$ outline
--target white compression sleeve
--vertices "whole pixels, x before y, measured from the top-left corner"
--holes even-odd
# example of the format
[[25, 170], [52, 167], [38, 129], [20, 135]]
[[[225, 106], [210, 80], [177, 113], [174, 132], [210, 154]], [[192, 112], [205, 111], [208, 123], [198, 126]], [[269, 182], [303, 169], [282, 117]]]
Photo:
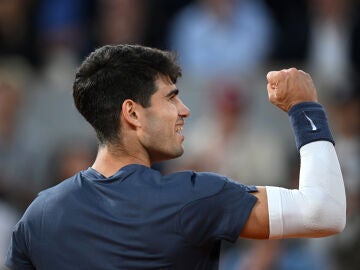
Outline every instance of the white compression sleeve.
[[300, 150], [301, 164], [299, 182], [299, 189], [291, 190], [278, 187], [266, 187], [267, 191], [270, 229], [270, 238], [274, 239], [278, 238], [295, 237], [319, 237], [339, 232], [344, 229], [346, 221], [346, 201], [345, 192], [342, 175], [335, 149], [332, 143], [327, 141], [315, 141], [302, 146]]

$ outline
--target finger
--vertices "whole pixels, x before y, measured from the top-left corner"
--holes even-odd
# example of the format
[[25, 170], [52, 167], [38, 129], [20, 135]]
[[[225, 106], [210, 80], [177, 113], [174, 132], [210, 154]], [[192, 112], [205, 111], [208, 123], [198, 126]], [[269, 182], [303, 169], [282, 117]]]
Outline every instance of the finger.
[[268, 98], [271, 103], [275, 104], [276, 102], [276, 92], [274, 91], [268, 91]]
[[301, 74], [305, 77], [309, 77], [310, 79], [310, 75], [306, 72], [302, 70], [299, 70], [300, 75]]
[[268, 83], [267, 86], [267, 90], [269, 93], [274, 91], [275, 89], [272, 84]]
[[270, 79], [267, 85], [267, 90], [270, 91], [274, 91], [278, 89], [280, 81], [279, 83], [279, 81], [274, 79]]
[[271, 102], [273, 102], [275, 100], [276, 96], [276, 88], [275, 88], [270, 84], [268, 82], [267, 87], [268, 97]]
[[277, 76], [278, 78], [279, 71], [271, 71], [267, 73], [267, 77], [266, 75], [268, 81], [271, 82], [275, 80], [276, 80]]
[[291, 73], [296, 73], [298, 70], [296, 68], [292, 67], [293, 68], [290, 68], [284, 71]]

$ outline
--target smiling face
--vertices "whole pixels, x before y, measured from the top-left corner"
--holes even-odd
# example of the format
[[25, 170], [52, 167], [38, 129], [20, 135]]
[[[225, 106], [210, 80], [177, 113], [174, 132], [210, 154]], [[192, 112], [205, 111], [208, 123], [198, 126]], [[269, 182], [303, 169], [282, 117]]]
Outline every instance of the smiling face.
[[150, 106], [145, 108], [141, 108], [141, 115], [140, 119], [141, 123], [141, 128], [138, 129], [138, 137], [142, 145], [147, 152], [151, 163], [162, 161], [178, 157], [182, 155], [184, 151], [183, 145], [184, 137], [182, 134], [182, 130], [184, 125], [184, 118], [189, 117], [190, 111], [181, 100], [178, 95], [179, 92], [174, 84], [166, 76], [160, 76], [155, 80], [156, 92], [152, 95]]

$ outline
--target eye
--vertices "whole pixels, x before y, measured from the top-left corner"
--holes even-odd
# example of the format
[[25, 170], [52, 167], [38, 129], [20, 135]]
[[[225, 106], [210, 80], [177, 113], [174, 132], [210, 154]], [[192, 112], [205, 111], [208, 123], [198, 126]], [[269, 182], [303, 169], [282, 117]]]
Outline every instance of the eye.
[[167, 97], [169, 101], [174, 102], [176, 101], [179, 91], [178, 89], [173, 89], [175, 90], [170, 91], [170, 93], [168, 93]]
[[178, 95], [175, 94], [171, 95], [168, 97], [169, 101], [174, 102], [176, 102], [177, 96]]

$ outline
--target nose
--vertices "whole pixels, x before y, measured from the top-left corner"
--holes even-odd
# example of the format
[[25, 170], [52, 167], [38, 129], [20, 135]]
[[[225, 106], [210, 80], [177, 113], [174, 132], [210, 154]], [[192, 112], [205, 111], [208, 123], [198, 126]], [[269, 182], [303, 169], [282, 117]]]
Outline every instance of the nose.
[[179, 116], [183, 117], [184, 118], [188, 117], [189, 115], [190, 117], [190, 110], [180, 99], [179, 106]]

